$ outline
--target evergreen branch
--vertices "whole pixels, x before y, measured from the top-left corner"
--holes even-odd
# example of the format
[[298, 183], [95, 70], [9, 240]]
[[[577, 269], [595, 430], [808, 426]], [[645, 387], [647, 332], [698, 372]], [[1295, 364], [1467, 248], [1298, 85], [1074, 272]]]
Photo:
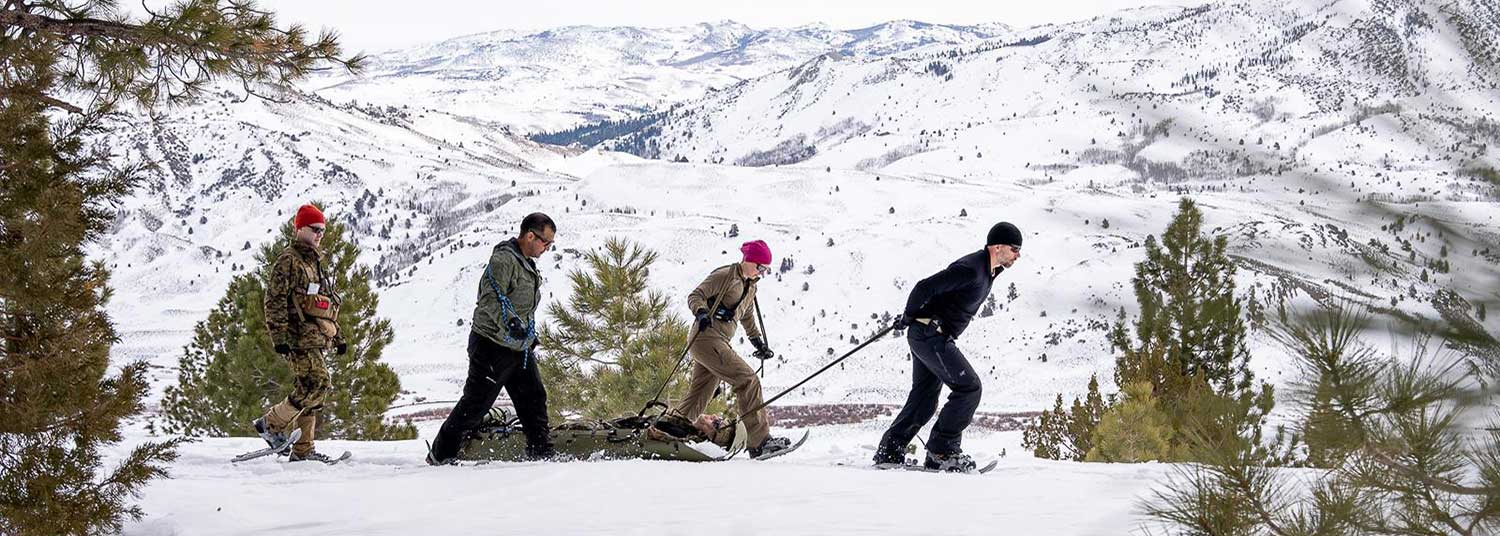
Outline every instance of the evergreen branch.
[[128, 40], [138, 40], [142, 35], [141, 28], [135, 25], [93, 18], [59, 19], [14, 9], [0, 10], [0, 26], [60, 35], [97, 38], [101, 37]]
[[1367, 445], [1363, 450], [1371, 455], [1375, 460], [1383, 465], [1400, 473], [1404, 476], [1434, 489], [1459, 495], [1486, 497], [1500, 494], [1500, 487], [1476, 487], [1466, 486], [1430, 476], [1416, 468], [1397, 460], [1388, 453], [1375, 446]]
[[37, 94], [32, 96], [41, 103], [52, 107], [59, 108], [74, 114], [80, 114], [84, 113], [84, 109], [78, 106], [44, 94]]
[[1435, 518], [1462, 536], [1473, 536], [1472, 533], [1460, 526], [1452, 516], [1438, 504], [1437, 500], [1432, 493], [1432, 486], [1429, 484], [1420, 490], [1420, 497], [1427, 507], [1429, 516]]

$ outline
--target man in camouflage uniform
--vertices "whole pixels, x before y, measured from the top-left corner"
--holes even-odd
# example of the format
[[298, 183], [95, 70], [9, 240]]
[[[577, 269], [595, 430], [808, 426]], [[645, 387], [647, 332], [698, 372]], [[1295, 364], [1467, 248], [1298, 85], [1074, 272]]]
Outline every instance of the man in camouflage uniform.
[[534, 354], [537, 342], [535, 312], [539, 309], [541, 276], [534, 260], [552, 246], [556, 236], [556, 225], [546, 214], [534, 213], [523, 219], [518, 236], [495, 246], [479, 282], [468, 344], [468, 373], [461, 397], [433, 440], [427, 458], [429, 465], [454, 463], [465, 436], [479, 426], [503, 388], [510, 396], [527, 441], [526, 454], [531, 459], [548, 459], [556, 456], [550, 432], [545, 391]]
[[691, 420], [696, 420], [701, 416], [720, 381], [728, 383], [735, 394], [736, 408], [748, 433], [749, 455], [756, 458], [789, 448], [790, 443], [786, 438], [770, 436], [768, 419], [764, 407], [749, 414], [748, 409], [761, 406], [763, 398], [762, 387], [755, 371], [731, 346], [738, 324], [743, 326], [756, 350], [752, 356], [762, 360], [773, 358], [774, 354], [766, 344], [761, 327], [756, 322], [756, 286], [762, 275], [769, 272], [772, 255], [765, 241], [755, 240], [742, 245], [743, 260], [714, 270], [688, 295], [688, 305], [694, 311], [696, 332], [689, 347], [694, 363], [688, 393], [673, 411]]
[[254, 422], [255, 430], [273, 447], [286, 443], [292, 429], [300, 430], [300, 436], [292, 446], [290, 461], [329, 461], [328, 457], [315, 451], [314, 440], [317, 413], [331, 385], [330, 376], [324, 358], [325, 352], [346, 353], [347, 346], [339, 332], [337, 321], [340, 299], [332, 287], [332, 278], [324, 271], [319, 246], [325, 230], [325, 219], [320, 210], [312, 205], [304, 205], [298, 210], [294, 220], [295, 235], [290, 246], [283, 250], [274, 263], [266, 289], [264, 307], [267, 327], [275, 351], [286, 358], [293, 374], [292, 392], [284, 400], [270, 408], [264, 416]]

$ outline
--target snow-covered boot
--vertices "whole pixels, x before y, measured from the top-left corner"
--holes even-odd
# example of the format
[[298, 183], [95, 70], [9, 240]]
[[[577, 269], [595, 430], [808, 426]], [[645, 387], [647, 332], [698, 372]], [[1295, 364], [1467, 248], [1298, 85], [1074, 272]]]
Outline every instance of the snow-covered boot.
[[906, 463], [905, 450], [900, 448], [893, 448], [883, 445], [876, 450], [873, 460], [876, 465], [897, 464]]
[[973, 459], [969, 455], [961, 453], [941, 454], [928, 452], [924, 466], [928, 469], [946, 472], [971, 472], [977, 469], [977, 465]]
[[289, 462], [312, 461], [317, 461], [325, 463], [333, 462], [333, 458], [320, 453], [315, 450], [313, 450], [303, 454], [299, 454], [295, 452], [292, 452], [289, 457]]
[[788, 438], [771, 436], [766, 438], [759, 447], [752, 447], [747, 450], [752, 459], [776, 453], [791, 448], [791, 442]]
[[455, 465], [459, 464], [456, 458], [440, 461], [435, 459], [430, 451], [429, 451], [425, 459], [427, 464], [432, 466]]
[[253, 426], [261, 438], [267, 443], [268, 447], [275, 448], [279, 446], [285, 445], [288, 439], [285, 432], [277, 432], [270, 429], [264, 416], [253, 421]]

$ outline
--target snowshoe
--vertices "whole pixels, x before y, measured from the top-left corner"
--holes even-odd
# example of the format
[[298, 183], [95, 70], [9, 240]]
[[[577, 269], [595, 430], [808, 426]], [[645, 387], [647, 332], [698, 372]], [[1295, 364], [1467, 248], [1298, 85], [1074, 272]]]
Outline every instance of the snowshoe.
[[792, 444], [789, 438], [781, 437], [776, 437], [772, 436], [767, 438], [759, 447], [752, 447], [747, 450], [752, 459], [774, 454], [790, 448]]
[[940, 454], [929, 452], [927, 455], [924, 467], [930, 470], [945, 472], [962, 472], [966, 473], [976, 471], [977, 465], [971, 456], [962, 453]]
[[325, 464], [332, 465], [348, 459], [352, 456], [350, 452], [345, 452], [338, 458], [331, 457], [314, 450], [304, 454], [299, 454], [293, 451], [289, 456], [289, 462], [314, 461], [321, 462]]
[[284, 455], [291, 445], [301, 438], [301, 429], [293, 429], [290, 434], [285, 437], [283, 442], [261, 449], [244, 453], [237, 456], [231, 459], [232, 464], [246, 461], [257, 458], [274, 454]]
[[805, 444], [811, 432], [805, 431], [802, 437], [798, 440], [786, 446], [782, 446], [788, 440], [784, 438], [769, 438], [763, 444], [758, 453], [752, 452], [751, 457], [752, 460], [767, 460], [792, 453]]

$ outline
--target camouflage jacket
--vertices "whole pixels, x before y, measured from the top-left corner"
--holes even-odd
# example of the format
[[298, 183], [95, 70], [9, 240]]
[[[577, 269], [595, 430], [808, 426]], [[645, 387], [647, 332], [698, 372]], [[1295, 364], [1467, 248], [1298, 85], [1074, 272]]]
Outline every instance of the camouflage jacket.
[[[510, 239], [495, 246], [478, 284], [476, 304], [472, 320], [472, 330], [497, 344], [512, 350], [524, 352], [536, 341], [534, 315], [539, 306], [541, 277], [535, 262], [522, 254], [515, 239]], [[511, 318], [518, 318], [528, 331], [527, 337], [517, 339], [509, 336], [507, 325]]]
[[745, 329], [750, 338], [761, 338], [763, 334], [756, 321], [755, 305], [756, 297], [756, 281], [743, 277], [739, 268], [740, 264], [736, 263], [713, 270], [688, 296], [689, 309], [695, 313], [700, 309], [709, 309], [712, 317], [716, 317], [711, 323], [709, 328], [697, 336], [701, 339], [716, 339], [731, 340], [738, 330], [734, 322], [726, 322], [718, 319], [727, 315], [715, 315], [713, 309], [722, 308], [727, 309], [728, 317], [738, 321]]
[[332, 279], [323, 269], [320, 251], [299, 241], [294, 241], [293, 245], [283, 250], [274, 263], [266, 288], [264, 305], [267, 329], [273, 344], [286, 344], [295, 349], [327, 349], [343, 341], [336, 321], [341, 300], [333, 288]]

